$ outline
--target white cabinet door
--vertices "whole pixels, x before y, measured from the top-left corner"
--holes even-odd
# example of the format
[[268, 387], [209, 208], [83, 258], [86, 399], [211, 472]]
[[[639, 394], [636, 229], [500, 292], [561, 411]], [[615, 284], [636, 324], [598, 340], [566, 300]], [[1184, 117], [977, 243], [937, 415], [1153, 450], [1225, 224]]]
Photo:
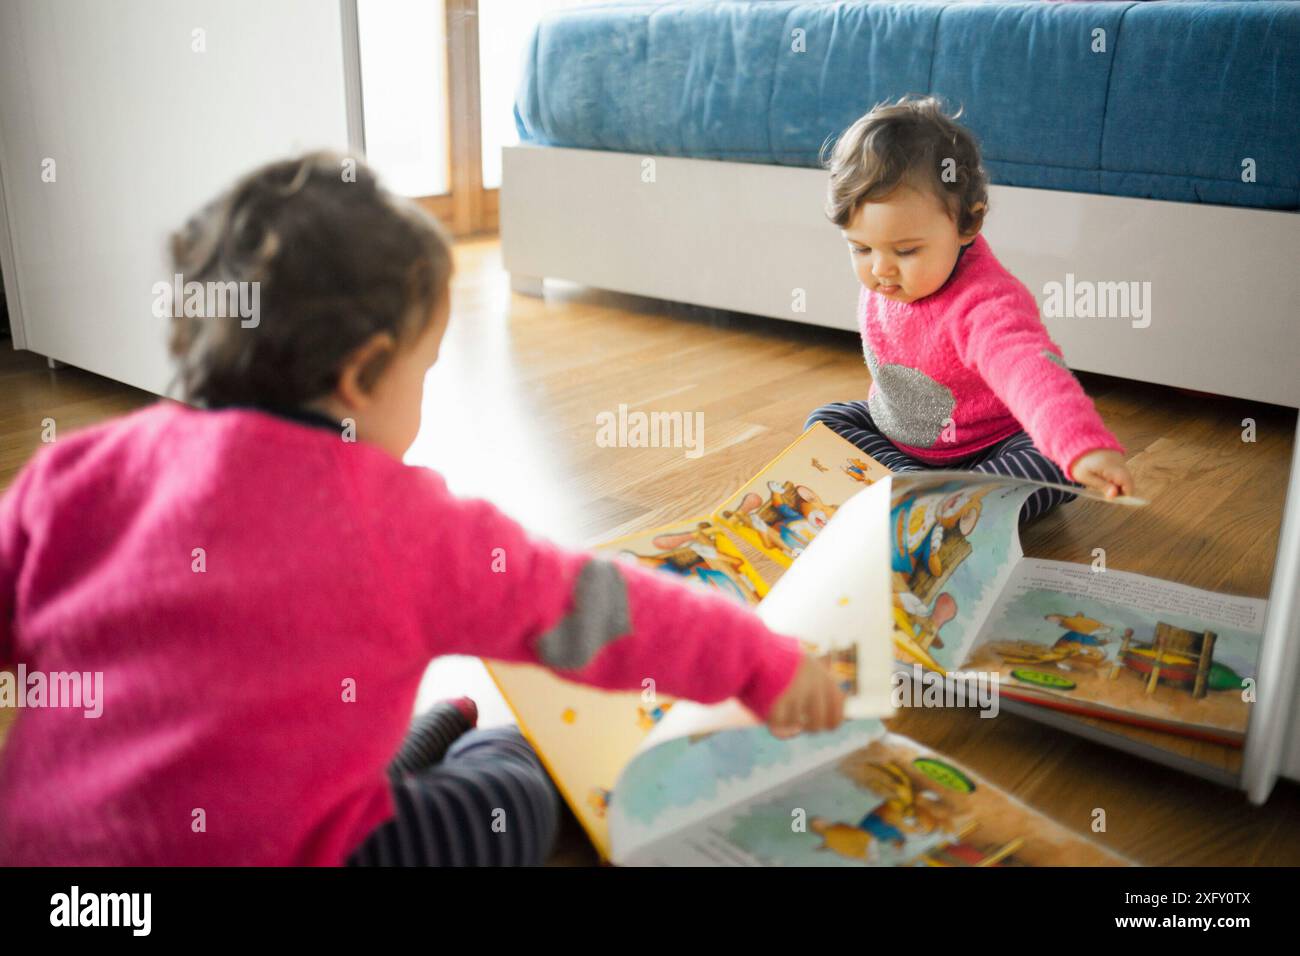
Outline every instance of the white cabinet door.
[[16, 345], [160, 394], [171, 378], [165, 345], [167, 320], [152, 315], [153, 285], [171, 278], [165, 251], [167, 237], [198, 207], [243, 173], [264, 162], [317, 147], [345, 150], [360, 143], [355, 74], [355, 5], [324, 0], [6, 0], [0, 4], [0, 176], [3, 193], [0, 245]]

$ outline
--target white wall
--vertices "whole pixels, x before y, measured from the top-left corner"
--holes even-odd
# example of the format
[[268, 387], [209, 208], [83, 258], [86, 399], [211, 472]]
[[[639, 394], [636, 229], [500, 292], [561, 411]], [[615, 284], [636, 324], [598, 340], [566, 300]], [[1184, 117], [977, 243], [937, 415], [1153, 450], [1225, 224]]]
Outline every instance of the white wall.
[[[0, 5], [0, 178], [8, 227], [0, 242], [17, 346], [159, 393], [171, 378], [165, 353], [166, 321], [151, 314], [153, 284], [170, 276], [165, 256], [166, 237], [206, 200], [259, 163], [311, 148], [347, 149], [350, 140], [343, 49], [351, 5], [323, 0], [5, 0]], [[42, 182], [42, 161], [55, 160], [56, 182]], [[205, 30], [205, 53], [193, 50], [195, 29]]]

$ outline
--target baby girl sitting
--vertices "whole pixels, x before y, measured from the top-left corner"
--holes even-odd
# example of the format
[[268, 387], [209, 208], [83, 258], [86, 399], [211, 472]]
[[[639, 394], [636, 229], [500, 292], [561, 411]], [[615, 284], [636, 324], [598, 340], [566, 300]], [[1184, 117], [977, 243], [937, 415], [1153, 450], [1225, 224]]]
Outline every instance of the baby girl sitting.
[[[810, 415], [808, 426], [820, 420], [895, 472], [939, 468], [981, 472], [1086, 486], [1111, 496], [1134, 493], [1134, 481], [1122, 458], [1123, 447], [1107, 428], [1041, 322], [1033, 294], [999, 263], [980, 231], [987, 208], [987, 181], [973, 135], [948, 116], [935, 98], [905, 97], [896, 104], [877, 107], [854, 123], [838, 140], [831, 155], [828, 218], [841, 229], [862, 287], [857, 311], [867, 364], [873, 379], [867, 400], [828, 404]], [[1029, 521], [1075, 496], [1056, 489], [1041, 489], [1025, 501], [1020, 520]]]

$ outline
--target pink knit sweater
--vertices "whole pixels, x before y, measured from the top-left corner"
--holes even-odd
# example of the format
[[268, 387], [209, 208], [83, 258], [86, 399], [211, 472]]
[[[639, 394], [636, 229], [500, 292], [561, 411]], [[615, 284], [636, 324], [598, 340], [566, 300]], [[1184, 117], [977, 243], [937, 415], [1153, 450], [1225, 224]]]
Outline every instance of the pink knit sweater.
[[533, 537], [485, 501], [456, 499], [434, 471], [403, 465], [372, 445], [345, 442], [331, 431], [249, 410], [198, 411], [166, 401], [107, 425], [64, 437], [32, 459], [0, 502], [0, 666], [24, 665], [27, 672], [103, 673], [102, 716], [85, 717], [83, 709], [32, 706], [21, 710], [0, 759], [0, 864], [338, 864], [392, 809], [384, 771], [407, 727], [424, 667], [437, 654], [469, 654], [509, 661], [548, 662], [571, 679], [606, 688], [637, 688], [649, 676], [667, 693], [709, 702], [735, 696], [762, 717], [791, 680], [801, 655], [796, 641], [772, 634], [748, 609], [661, 576], [560, 549]]
[[867, 362], [873, 379], [867, 400], [872, 418], [883, 434], [903, 451], [926, 463], [941, 465], [964, 458], [1023, 429], [1043, 453], [1067, 473], [1077, 456], [1094, 449], [1125, 450], [1108, 430], [1042, 324], [1033, 295], [999, 263], [981, 234], [962, 255], [953, 274], [940, 290], [913, 303], [898, 303], [863, 287], [859, 302], [859, 323]]

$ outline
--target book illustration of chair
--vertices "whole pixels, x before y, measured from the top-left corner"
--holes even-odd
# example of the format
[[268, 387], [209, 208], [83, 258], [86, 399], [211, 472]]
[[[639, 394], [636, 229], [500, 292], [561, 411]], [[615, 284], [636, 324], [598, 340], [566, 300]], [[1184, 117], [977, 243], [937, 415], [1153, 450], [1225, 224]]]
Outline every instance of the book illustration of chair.
[[925, 604], [930, 604], [935, 594], [941, 591], [955, 570], [972, 553], [973, 548], [964, 536], [953, 534], [945, 536], [938, 553], [942, 572], [939, 576], [933, 576], [923, 564], [918, 565], [910, 580], [910, 591]]
[[1112, 664], [1108, 677], [1112, 680], [1116, 679], [1124, 665], [1125, 656], [1128, 652], [1133, 634], [1133, 628], [1125, 628], [1119, 651]]
[[[1153, 694], [1161, 680], [1190, 690], [1193, 697], [1198, 699], [1206, 696], [1211, 688], [1211, 674], [1216, 668], [1212, 657], [1217, 634], [1211, 631], [1197, 632], [1181, 628], [1162, 622], [1156, 622], [1154, 641], [1150, 644], [1133, 643], [1131, 630], [1126, 631], [1116, 662], [1109, 677], [1115, 680], [1121, 666], [1129, 669], [1146, 678], [1146, 694]], [[1221, 665], [1217, 669], [1221, 671], [1229, 670]]]

